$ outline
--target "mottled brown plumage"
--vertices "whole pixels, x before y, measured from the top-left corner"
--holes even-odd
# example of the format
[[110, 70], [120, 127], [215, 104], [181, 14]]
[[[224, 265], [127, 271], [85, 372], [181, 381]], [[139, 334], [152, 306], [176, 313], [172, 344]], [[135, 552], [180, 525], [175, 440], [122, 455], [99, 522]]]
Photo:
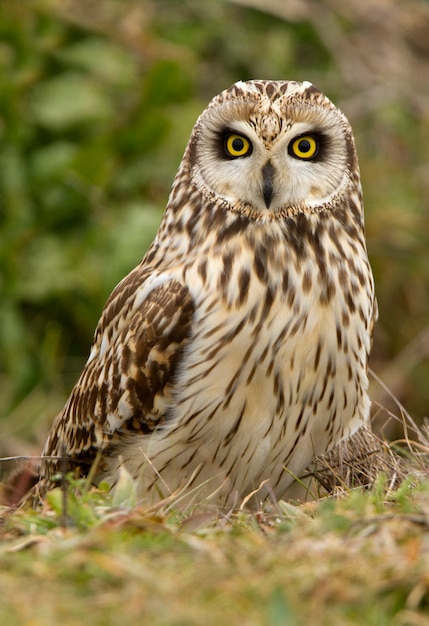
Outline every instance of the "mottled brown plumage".
[[[315, 455], [322, 454], [367, 421], [369, 412], [367, 365], [376, 310], [372, 275], [366, 253], [359, 172], [351, 128], [342, 113], [310, 83], [254, 81], [237, 83], [216, 97], [198, 119], [181, 163], [158, 234], [141, 263], [113, 290], [98, 324], [90, 356], [66, 406], [56, 420], [42, 454], [48, 458], [65, 452], [84, 474], [99, 449], [103, 453], [98, 477], [115, 483], [121, 461], [138, 482], [140, 498], [150, 503], [185, 486], [189, 500], [209, 497], [219, 504], [234, 504], [265, 483], [256, 500], [270, 492], [278, 498], [284, 497], [294, 475], [300, 475]], [[48, 459], [42, 463], [40, 492], [46, 487], [57, 465]]]

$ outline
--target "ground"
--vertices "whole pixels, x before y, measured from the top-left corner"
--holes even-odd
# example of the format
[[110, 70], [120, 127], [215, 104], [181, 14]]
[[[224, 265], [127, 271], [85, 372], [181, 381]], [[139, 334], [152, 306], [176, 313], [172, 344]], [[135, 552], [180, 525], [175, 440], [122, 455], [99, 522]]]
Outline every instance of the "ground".
[[316, 624], [333, 626], [354, 624], [407, 626], [429, 624], [429, 480], [413, 473], [392, 491], [385, 476], [381, 473], [372, 487], [343, 490], [341, 494], [306, 503], [278, 502], [265, 512], [218, 512], [207, 505], [191, 511], [178, 512], [173, 501], [152, 509], [136, 506], [133, 482], [125, 479], [113, 495], [101, 489], [86, 491], [85, 483], [71, 484], [66, 505], [61, 487], [50, 493], [41, 511], [26, 507], [13, 511], [3, 507], [0, 548], [0, 587], [1, 593], [0, 622], [10, 625], [79, 625], [90, 620], [91, 626], [124, 624], [181, 625], [285, 625]]

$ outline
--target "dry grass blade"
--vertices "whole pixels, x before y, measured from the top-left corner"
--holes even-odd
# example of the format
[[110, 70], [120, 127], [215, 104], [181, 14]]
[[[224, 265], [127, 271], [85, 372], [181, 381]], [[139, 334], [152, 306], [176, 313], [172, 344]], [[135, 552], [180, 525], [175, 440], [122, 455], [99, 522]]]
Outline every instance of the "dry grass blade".
[[393, 448], [377, 436], [370, 428], [365, 427], [360, 429], [348, 439], [342, 442], [326, 454], [316, 459], [311, 473], [319, 487], [318, 492], [319, 496], [338, 493], [339, 490], [347, 490], [359, 487], [367, 487], [373, 485], [378, 476], [382, 473], [386, 476], [389, 489], [393, 489], [401, 483], [411, 470], [411, 464], [398, 455]]

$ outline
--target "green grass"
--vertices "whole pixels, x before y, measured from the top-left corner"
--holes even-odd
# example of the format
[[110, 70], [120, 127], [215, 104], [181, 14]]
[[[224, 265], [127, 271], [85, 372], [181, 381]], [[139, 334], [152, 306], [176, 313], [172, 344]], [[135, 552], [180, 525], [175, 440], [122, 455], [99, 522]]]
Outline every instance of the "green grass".
[[184, 626], [221, 624], [267, 626], [308, 624], [335, 625], [361, 624], [378, 626], [428, 624], [429, 558], [428, 523], [429, 481], [407, 480], [394, 492], [387, 491], [385, 480], [381, 476], [371, 490], [355, 490], [338, 499], [330, 498], [302, 505], [280, 502], [272, 512], [252, 514], [244, 512], [225, 514], [207, 508], [183, 513], [112, 506], [115, 496], [98, 489], [79, 496], [69, 496], [65, 527], [60, 490], [52, 492], [43, 510], [24, 509], [3, 515], [2, 540], [0, 544], [0, 623], [11, 625], [89, 624], [93, 626], [143, 624]]

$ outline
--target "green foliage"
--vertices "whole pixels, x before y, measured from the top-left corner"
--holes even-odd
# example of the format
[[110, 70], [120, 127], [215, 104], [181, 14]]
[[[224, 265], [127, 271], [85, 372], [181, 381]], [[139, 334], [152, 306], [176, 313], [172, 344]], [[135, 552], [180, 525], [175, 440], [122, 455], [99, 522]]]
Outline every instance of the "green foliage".
[[[160, 219], [159, 198], [165, 199], [173, 174], [167, 175], [160, 191], [157, 163], [171, 171], [177, 166], [188, 129], [180, 139], [180, 146], [167, 158], [155, 155], [169, 136], [174, 117], [168, 107], [190, 97], [192, 86], [190, 72], [173, 60], [155, 59], [149, 68], [143, 66], [127, 49], [106, 37], [74, 27], [44, 6], [3, 6], [0, 33], [4, 69], [0, 78], [1, 137], [2, 141], [0, 179], [2, 201], [0, 263], [1, 270], [0, 341], [2, 372], [9, 387], [1, 402], [6, 411], [41, 380], [49, 385], [49, 376], [65, 352], [83, 358], [87, 352], [94, 326], [106, 297], [115, 284], [139, 261], [152, 238]], [[156, 101], [151, 96], [158, 84], [164, 87], [158, 90]]]
[[[318, 15], [312, 13], [311, 3], [303, 2], [299, 11], [273, 2], [234, 3], [221, 0], [211, 2], [164, 0], [108, 0], [90, 6], [80, 0], [64, 3], [59, 0], [10, 2], [1, 0], [0, 11], [0, 419], [13, 414], [35, 388], [61, 404], [77, 376], [89, 350], [92, 334], [105, 300], [116, 283], [141, 259], [157, 228], [177, 166], [196, 117], [214, 94], [240, 78], [287, 78], [312, 80], [346, 111], [354, 127], [360, 158], [366, 204], [368, 245], [375, 272], [381, 317], [375, 337], [374, 368], [382, 374], [390, 366], [388, 381], [411, 412], [424, 416], [429, 399], [427, 362], [416, 351], [406, 370], [392, 358], [406, 348], [427, 324], [429, 309], [429, 216], [424, 165], [428, 160], [429, 126], [423, 112], [429, 96], [420, 80], [418, 93], [400, 82], [403, 75], [414, 85], [413, 69], [429, 55], [423, 44], [417, 49], [408, 42], [418, 40], [404, 30], [410, 60], [409, 68], [396, 70], [393, 59], [383, 76], [365, 65], [365, 50], [381, 41], [375, 15], [362, 27], [352, 4], [321, 3]], [[356, 62], [347, 66], [345, 47], [349, 41]], [[403, 15], [393, 3], [389, 10], [396, 11], [394, 23], [400, 27]], [[44, 425], [53, 416], [41, 413]], [[386, 48], [394, 55], [394, 44]]]

